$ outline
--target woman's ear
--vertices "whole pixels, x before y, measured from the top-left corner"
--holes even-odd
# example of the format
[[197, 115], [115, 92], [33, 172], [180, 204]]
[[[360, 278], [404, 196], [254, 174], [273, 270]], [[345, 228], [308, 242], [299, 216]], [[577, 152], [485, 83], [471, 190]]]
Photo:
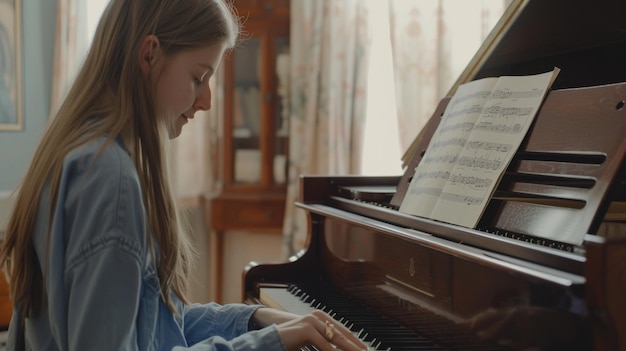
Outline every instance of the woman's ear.
[[157, 59], [157, 56], [160, 49], [160, 44], [158, 38], [154, 35], [147, 35], [143, 40], [140, 46], [139, 53], [139, 65], [141, 70], [143, 74], [147, 76], [151, 71]]

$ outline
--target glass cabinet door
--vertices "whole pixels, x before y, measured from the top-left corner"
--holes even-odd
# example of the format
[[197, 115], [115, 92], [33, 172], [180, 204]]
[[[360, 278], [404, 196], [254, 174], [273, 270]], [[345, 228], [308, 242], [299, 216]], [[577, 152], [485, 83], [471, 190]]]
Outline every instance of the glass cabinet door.
[[275, 58], [276, 66], [276, 100], [274, 112], [274, 124], [275, 136], [273, 153], [274, 157], [273, 162], [273, 176], [275, 184], [286, 184], [288, 155], [289, 115], [289, 93], [290, 71], [289, 38], [285, 37], [277, 37], [276, 42]]
[[256, 28], [253, 21], [249, 28], [251, 36], [244, 38], [226, 60], [227, 72], [230, 82], [227, 86], [228, 108], [225, 127], [229, 135], [226, 142], [226, 149], [230, 159], [226, 163], [225, 178], [227, 186], [231, 186], [235, 189], [276, 189], [285, 187], [287, 167], [289, 119], [288, 103], [289, 83], [289, 42], [288, 27], [260, 27]]
[[245, 14], [244, 27], [241, 37], [234, 49], [225, 56], [222, 64], [224, 104], [222, 134], [220, 138], [220, 146], [223, 151], [220, 166], [221, 181], [219, 185], [220, 191], [232, 197], [243, 196], [262, 197], [273, 196], [277, 197], [284, 196], [286, 189], [286, 182], [289, 124], [288, 98], [290, 77], [289, 50], [289, 0], [236, 0], [234, 3], [240, 14]]
[[233, 153], [233, 178], [234, 183], [260, 183], [262, 174], [261, 135], [261, 124], [262, 120], [261, 105], [260, 58], [260, 38], [253, 37], [248, 39], [240, 46], [236, 50], [234, 54], [233, 81], [232, 137]]

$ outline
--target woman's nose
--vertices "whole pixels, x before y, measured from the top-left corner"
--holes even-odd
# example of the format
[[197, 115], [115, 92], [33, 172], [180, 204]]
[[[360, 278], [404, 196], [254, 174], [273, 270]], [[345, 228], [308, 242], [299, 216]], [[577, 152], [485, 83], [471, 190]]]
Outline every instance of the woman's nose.
[[202, 110], [206, 111], [210, 110], [211, 106], [211, 90], [209, 84], [205, 84], [202, 88], [198, 90], [197, 95], [195, 106], [196, 110]]

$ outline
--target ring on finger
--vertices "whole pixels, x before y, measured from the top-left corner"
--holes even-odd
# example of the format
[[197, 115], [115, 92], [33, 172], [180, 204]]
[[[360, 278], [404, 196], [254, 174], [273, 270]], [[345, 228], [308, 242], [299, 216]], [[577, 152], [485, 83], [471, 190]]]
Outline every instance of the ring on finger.
[[325, 324], [325, 336], [328, 341], [332, 341], [332, 340], [334, 336], [334, 325], [328, 321], [326, 321]]

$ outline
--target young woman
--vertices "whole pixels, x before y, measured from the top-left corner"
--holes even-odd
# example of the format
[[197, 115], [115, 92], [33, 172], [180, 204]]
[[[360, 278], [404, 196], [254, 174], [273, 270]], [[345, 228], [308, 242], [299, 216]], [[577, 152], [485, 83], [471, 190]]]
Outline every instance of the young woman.
[[45, 132], [19, 190], [0, 254], [0, 263], [9, 277], [12, 301], [15, 307], [10, 327], [8, 349], [51, 350], [295, 350], [305, 345], [313, 345], [322, 350], [357, 350], [367, 348], [343, 326], [321, 311], [303, 317], [268, 308], [238, 304], [191, 304], [185, 299], [192, 247], [181, 226], [167, 176], [167, 139], [176, 138], [197, 110], [208, 110], [211, 106], [211, 93], [208, 82], [219, 65], [225, 51], [233, 47], [239, 32], [237, 20], [223, 0], [112, 0], [103, 14], [85, 63], [65, 101]]

